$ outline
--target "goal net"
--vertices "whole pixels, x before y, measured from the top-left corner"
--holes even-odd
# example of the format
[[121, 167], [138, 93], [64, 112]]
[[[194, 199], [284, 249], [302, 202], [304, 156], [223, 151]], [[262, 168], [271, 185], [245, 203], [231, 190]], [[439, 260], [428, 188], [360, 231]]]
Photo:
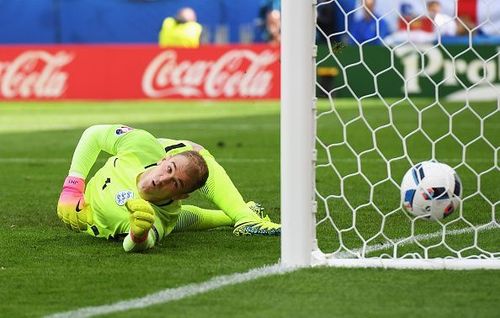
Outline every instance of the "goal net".
[[[500, 203], [499, 181], [500, 117], [500, 53], [496, 43], [490, 43], [491, 38], [479, 34], [484, 30], [500, 33], [496, 26], [493, 12], [500, 11], [500, 4], [495, 1], [481, 1], [485, 14], [473, 21], [463, 16], [457, 0], [436, 2], [442, 18], [436, 17], [429, 1], [377, 1], [375, 7], [369, 6], [374, 1], [321, 1], [297, 5], [285, 0], [282, 4], [282, 218], [283, 227], [282, 263], [286, 265], [327, 265], [336, 266], [422, 268], [500, 268], [500, 216], [496, 213]], [[451, 166], [461, 178], [463, 189], [460, 207], [441, 221], [409, 215], [402, 207], [400, 184], [406, 171], [421, 161], [434, 160]]]

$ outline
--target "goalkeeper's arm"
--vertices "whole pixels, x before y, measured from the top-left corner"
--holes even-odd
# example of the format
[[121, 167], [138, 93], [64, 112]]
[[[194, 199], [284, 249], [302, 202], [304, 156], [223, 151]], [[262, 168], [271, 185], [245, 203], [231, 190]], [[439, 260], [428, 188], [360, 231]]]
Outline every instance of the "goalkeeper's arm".
[[105, 151], [115, 156], [117, 150], [116, 145], [118, 141], [116, 131], [123, 126], [117, 125], [95, 125], [86, 129], [83, 133], [78, 143], [73, 155], [70, 168], [69, 175], [85, 179], [93, 166], [100, 152]]
[[90, 127], [84, 131], [74, 152], [69, 173], [65, 180], [58, 202], [57, 209], [57, 215], [68, 227], [77, 232], [85, 230], [92, 221], [92, 216], [87, 207], [84, 196], [85, 186], [85, 180], [90, 170], [94, 164], [101, 150], [107, 151], [112, 154], [116, 154], [117, 137], [113, 138], [117, 131], [122, 126], [116, 125], [98, 125]]

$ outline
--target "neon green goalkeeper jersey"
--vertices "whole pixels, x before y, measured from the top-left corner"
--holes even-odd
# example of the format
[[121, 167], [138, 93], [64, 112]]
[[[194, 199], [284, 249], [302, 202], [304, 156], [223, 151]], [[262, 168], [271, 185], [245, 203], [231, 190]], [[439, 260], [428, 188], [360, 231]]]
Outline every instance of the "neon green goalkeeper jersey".
[[[70, 174], [87, 176], [100, 151], [104, 150], [112, 155], [106, 162], [87, 183], [85, 194], [85, 200], [92, 212], [93, 220], [93, 225], [87, 228], [87, 232], [93, 236], [109, 238], [129, 233], [130, 224], [129, 219], [130, 213], [124, 204], [131, 198], [140, 198], [137, 186], [137, 179], [138, 175], [164, 158], [170, 147], [161, 144], [156, 138], [146, 131], [119, 125], [101, 125], [91, 127], [85, 131], [75, 151], [70, 170]], [[180, 210], [181, 201], [168, 201], [159, 206], [151, 204], [155, 210], [155, 222], [153, 228], [156, 241], [160, 240], [172, 231], [177, 221]]]

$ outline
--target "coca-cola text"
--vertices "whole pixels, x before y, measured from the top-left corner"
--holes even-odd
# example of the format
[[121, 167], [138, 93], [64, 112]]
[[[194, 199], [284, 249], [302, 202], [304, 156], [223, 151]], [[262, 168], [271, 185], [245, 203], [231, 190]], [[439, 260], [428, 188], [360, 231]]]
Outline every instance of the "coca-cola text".
[[234, 49], [223, 54], [216, 60], [205, 60], [201, 59], [193, 61], [186, 60], [179, 62], [177, 52], [172, 50], [165, 51], [157, 55], [151, 62], [145, 70], [142, 82], [142, 87], [145, 94], [150, 97], [156, 98], [170, 96], [199, 97], [204, 96], [213, 98], [220, 97], [263, 97], [268, 93], [273, 84], [273, 72], [267, 69], [269, 65], [277, 61], [279, 55], [270, 50], [265, 50], [259, 53], [245, 49]]
[[45, 51], [26, 51], [15, 58], [11, 61], [0, 61], [0, 94], [5, 98], [13, 98], [17, 97], [26, 98], [53, 98], [62, 96], [67, 86], [68, 74], [61, 69], [71, 61], [73, 56], [62, 51], [52, 54]]

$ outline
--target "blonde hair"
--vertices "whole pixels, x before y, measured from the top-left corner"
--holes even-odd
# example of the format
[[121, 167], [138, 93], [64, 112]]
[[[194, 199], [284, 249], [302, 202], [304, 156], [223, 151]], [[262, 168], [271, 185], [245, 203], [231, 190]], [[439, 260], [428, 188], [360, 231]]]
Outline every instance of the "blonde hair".
[[206, 162], [204, 158], [196, 151], [187, 151], [176, 154], [185, 157], [189, 162], [188, 168], [186, 172], [193, 181], [192, 186], [187, 189], [187, 193], [190, 193], [204, 186], [208, 178], [209, 174], [208, 167]]

